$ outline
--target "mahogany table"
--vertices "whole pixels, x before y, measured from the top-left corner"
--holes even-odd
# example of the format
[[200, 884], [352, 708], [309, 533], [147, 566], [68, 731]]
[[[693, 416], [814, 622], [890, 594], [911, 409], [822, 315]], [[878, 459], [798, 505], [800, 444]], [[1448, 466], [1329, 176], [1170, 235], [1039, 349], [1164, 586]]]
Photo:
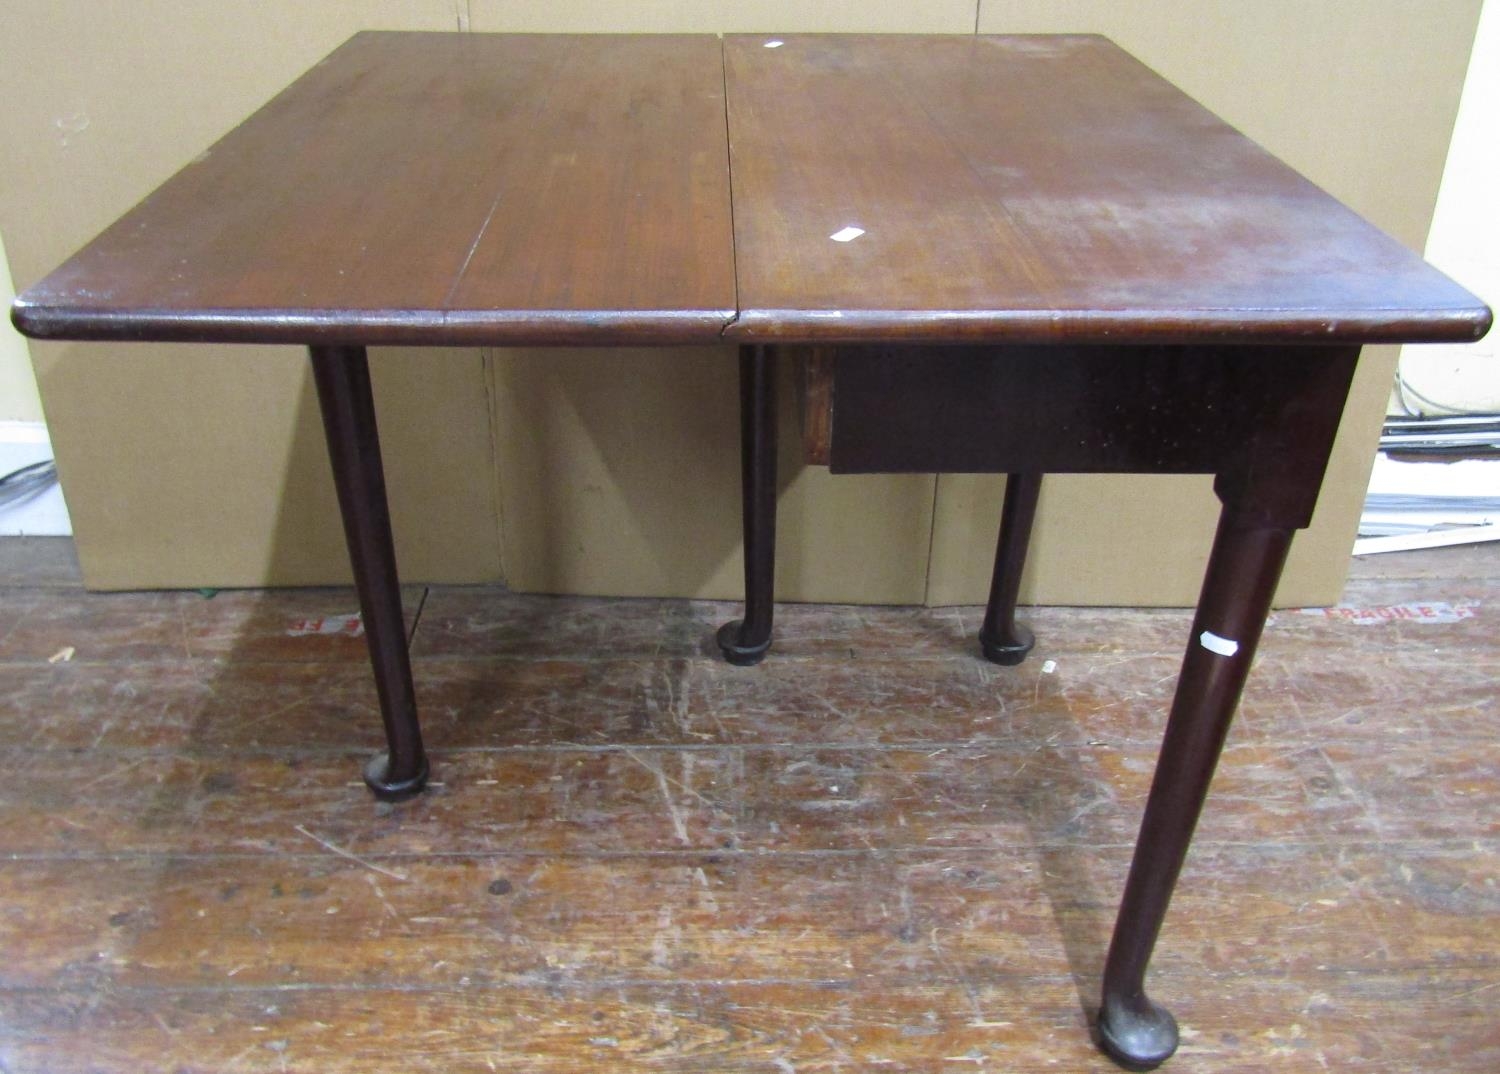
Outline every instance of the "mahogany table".
[[1018, 664], [1033, 642], [1013, 613], [1039, 486], [1044, 472], [1212, 473], [1223, 510], [1104, 974], [1100, 1043], [1124, 1064], [1154, 1066], [1176, 1049], [1177, 1025], [1144, 991], [1145, 971], [1294, 533], [1308, 524], [1362, 343], [1476, 340], [1490, 325], [1488, 308], [1101, 37], [586, 37], [363, 33], [350, 40], [15, 302], [12, 319], [28, 335], [50, 338], [294, 343], [309, 346], [389, 744], [364, 775], [382, 799], [419, 793], [428, 775], [406, 648], [365, 349], [368, 345], [740, 344], [747, 611], [718, 636], [731, 662], [756, 663], [771, 646], [775, 497], [775, 360], [785, 348], [806, 365], [815, 454], [837, 471], [973, 471], [1010, 473], [981, 648], [993, 662]]

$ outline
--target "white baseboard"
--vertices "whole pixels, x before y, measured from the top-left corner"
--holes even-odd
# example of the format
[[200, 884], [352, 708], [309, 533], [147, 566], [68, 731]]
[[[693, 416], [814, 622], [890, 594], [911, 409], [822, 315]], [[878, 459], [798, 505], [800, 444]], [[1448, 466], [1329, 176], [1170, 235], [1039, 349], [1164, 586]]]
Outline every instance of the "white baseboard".
[[[60, 486], [55, 483], [42, 491], [18, 502], [0, 506], [0, 536], [68, 536], [72, 534], [71, 522]], [[44, 422], [0, 421], [0, 476], [34, 463], [52, 458], [50, 441]]]

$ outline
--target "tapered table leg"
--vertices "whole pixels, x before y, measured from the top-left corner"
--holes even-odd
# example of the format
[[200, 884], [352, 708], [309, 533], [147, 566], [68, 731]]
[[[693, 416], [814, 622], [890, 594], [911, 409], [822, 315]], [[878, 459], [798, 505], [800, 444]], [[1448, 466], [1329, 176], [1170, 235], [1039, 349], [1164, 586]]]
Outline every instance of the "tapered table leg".
[[344, 528], [360, 601], [362, 615], [389, 751], [375, 756], [364, 768], [364, 779], [378, 799], [399, 800], [420, 793], [430, 773], [418, 721], [366, 352], [362, 347], [313, 347], [310, 353]]
[[1016, 602], [1038, 501], [1042, 478], [1040, 473], [1025, 472], [1008, 474], [990, 593], [985, 618], [979, 636], [982, 653], [990, 662], [1010, 666], [1021, 664], [1034, 645], [1034, 637], [1030, 630], [1015, 621]]
[[1127, 1066], [1146, 1069], [1166, 1059], [1177, 1049], [1178, 1031], [1173, 1015], [1146, 996], [1145, 973], [1257, 645], [1292, 537], [1292, 529], [1238, 524], [1227, 506], [1221, 517], [1105, 968], [1099, 1031], [1104, 1050]]
[[745, 581], [745, 617], [722, 625], [717, 634], [717, 642], [730, 664], [748, 666], [762, 661], [771, 644], [773, 610], [777, 476], [776, 355], [773, 347], [746, 345], [739, 351], [741, 424], [742, 495]]

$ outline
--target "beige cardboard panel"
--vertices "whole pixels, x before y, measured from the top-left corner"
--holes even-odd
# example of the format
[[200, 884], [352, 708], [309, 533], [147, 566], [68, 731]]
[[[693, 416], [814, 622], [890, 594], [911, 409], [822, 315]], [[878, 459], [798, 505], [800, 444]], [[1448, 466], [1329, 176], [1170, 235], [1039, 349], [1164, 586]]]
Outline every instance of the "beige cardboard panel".
[[[628, 596], [659, 595], [737, 598], [743, 595], [740, 519], [736, 352], [728, 347], [624, 350], [494, 351], [494, 415], [507, 581], [515, 590]], [[825, 469], [802, 465], [789, 370], [782, 369], [777, 592], [779, 599], [919, 603], [924, 593], [933, 490], [931, 475], [832, 478]]]
[[[1094, 605], [1193, 604], [1218, 510], [1208, 476], [1127, 477], [1089, 474], [1045, 477], [1019, 599], [1022, 604]], [[1005, 483], [1001, 475], [943, 474], [938, 479], [928, 604], [983, 604], [987, 598]]]
[[[32, 367], [28, 341], [15, 330], [7, 318], [0, 326], [0, 421], [20, 421], [35, 422], [43, 420], [43, 413]], [[8, 307], [15, 295], [2, 235], [0, 237], [0, 298]]]
[[[87, 582], [95, 588], [326, 583], [349, 575], [305, 358], [289, 349], [35, 344], [39, 379]], [[352, 33], [363, 28], [456, 29], [463, 0], [351, 0], [337, 4], [225, 4], [208, 0], [135, 0], [131, 4], [14, 0], [0, 6], [0, 216], [18, 286], [30, 284]], [[482, 365], [477, 351], [373, 354], [400, 561], [408, 579], [495, 580], [499, 556]]]
[[1276, 599], [1277, 606], [1325, 606], [1339, 602], [1350, 563], [1350, 555], [1374, 459], [1387, 398], [1396, 368], [1397, 347], [1381, 346], [1363, 349], [1311, 526], [1297, 535]]
[[1096, 32], [1105, 34], [1202, 103], [1415, 250], [1423, 249], [1482, 0], [1199, 0], [1191, 4], [1163, 3], [1159, 0], [983, 0], [978, 27], [984, 33]]
[[[776, 590], [779, 600], [889, 604], [915, 604], [923, 602], [927, 585], [936, 479], [935, 475], [831, 475], [826, 468], [804, 463], [791, 366], [784, 361], [780, 387], [780, 437], [778, 458], [781, 492], [778, 501], [778, 544]], [[742, 596], [741, 566], [736, 562], [736, 584], [729, 595]]]
[[978, 0], [924, 0], [920, 3], [898, 0], [649, 0], [626, 3], [614, 0], [469, 0], [472, 30], [483, 31], [542, 32], [892, 32], [973, 33]]
[[[1215, 0], [1186, 7], [1145, 0], [988, 0], [981, 9], [980, 30], [987, 33], [1084, 31], [1103, 32], [1392, 234], [1419, 250], [1430, 220], [1479, 7], [1469, 0], [1414, 4], [1344, 0], [1309, 5], [1301, 0]], [[1044, 604], [1192, 604], [1196, 598], [1218, 508], [1206, 479], [1084, 476], [1050, 478], [1045, 488], [1021, 599]], [[1362, 359], [1312, 528], [1299, 535], [1276, 599], [1279, 605], [1327, 604], [1338, 600], [1394, 366], [1391, 348], [1369, 348]], [[929, 602], [937, 604], [983, 602], [987, 593], [1004, 479], [945, 475], [939, 479]]]
[[[493, 453], [486, 371], [481, 351], [466, 349], [377, 348], [370, 351], [373, 387], [384, 456], [393, 530], [402, 578], [410, 582], [478, 583], [502, 581], [499, 506], [493, 474]], [[318, 501], [332, 503], [331, 487]], [[323, 447], [320, 421], [316, 438]], [[315, 398], [310, 389], [304, 389], [304, 398]]]
[[[37, 345], [37, 366], [87, 582], [93, 589], [343, 583], [350, 577], [317, 404], [305, 355], [292, 348], [227, 346], [187, 348], [145, 344], [107, 346], [50, 343]], [[398, 558], [405, 580], [458, 582], [499, 579], [496, 508], [489, 473], [488, 416], [480, 352], [375, 349], [370, 357]]]
[[0, 165], [0, 229], [5, 235], [17, 287], [24, 289], [356, 31], [363, 29], [456, 30], [465, 0], [342, 0], [334, 5], [273, 0], [252, 4], [227, 4], [219, 0], [133, 0], [129, 3], [100, 3], [95, 0], [8, 0], [0, 6]]

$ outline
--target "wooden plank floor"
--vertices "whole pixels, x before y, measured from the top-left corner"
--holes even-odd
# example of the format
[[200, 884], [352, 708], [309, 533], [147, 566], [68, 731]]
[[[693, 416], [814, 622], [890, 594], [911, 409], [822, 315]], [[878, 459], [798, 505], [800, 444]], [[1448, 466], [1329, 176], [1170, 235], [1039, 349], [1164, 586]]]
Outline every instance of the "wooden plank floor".
[[[377, 805], [358, 782], [358, 763], [380, 740], [361, 639], [306, 630], [356, 610], [348, 590], [85, 595], [52, 560], [0, 554], [0, 1071], [761, 1071], [1112, 1071], [1087, 1036], [1102, 960], [1189, 619], [1184, 611], [1035, 609], [1038, 651], [1021, 669], [992, 668], [974, 656], [979, 610], [783, 606], [773, 658], [757, 669], [731, 669], [712, 656], [712, 630], [733, 608], [708, 602], [550, 599], [463, 588], [408, 590], [415, 672], [436, 774], [432, 791], [413, 803]], [[1496, 1071], [1500, 1061], [1500, 646], [1494, 625], [1500, 546], [1363, 562], [1345, 596], [1358, 607], [1440, 602], [1470, 610], [1465, 620], [1359, 621], [1286, 611], [1274, 617], [1154, 964], [1154, 989], [1186, 1029], [1173, 1071]]]

